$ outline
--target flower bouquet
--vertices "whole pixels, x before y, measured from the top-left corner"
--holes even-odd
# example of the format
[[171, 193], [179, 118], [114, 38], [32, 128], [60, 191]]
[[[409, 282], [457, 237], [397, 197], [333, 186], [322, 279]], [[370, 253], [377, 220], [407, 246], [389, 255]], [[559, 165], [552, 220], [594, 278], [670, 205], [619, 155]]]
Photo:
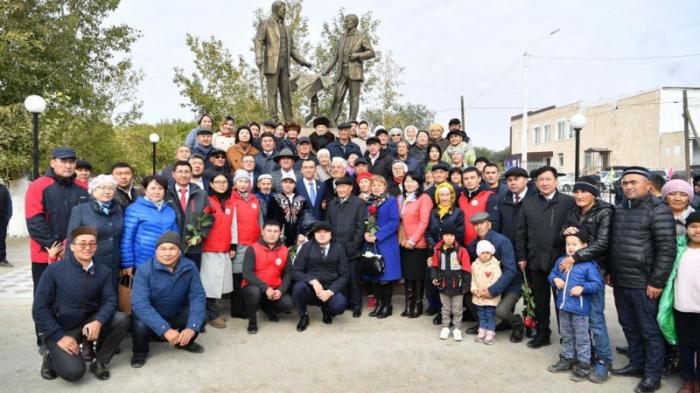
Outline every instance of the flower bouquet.
[[190, 247], [199, 245], [208, 234], [208, 230], [212, 227], [214, 220], [214, 208], [208, 206], [203, 209], [203, 214], [195, 217], [195, 220], [193, 224], [187, 224], [186, 228], [188, 235], [186, 236], [187, 246], [183, 254], [186, 254]]
[[377, 207], [371, 204], [368, 208], [368, 213], [369, 213], [367, 218], [365, 221], [366, 228], [366, 232], [367, 232], [373, 235], [379, 230], [379, 228], [376, 222]]
[[523, 297], [523, 302], [524, 306], [522, 312], [525, 327], [532, 329], [536, 329], [535, 310], [535, 303], [533, 294], [526, 275], [524, 271], [522, 271], [524, 281], [522, 285]]

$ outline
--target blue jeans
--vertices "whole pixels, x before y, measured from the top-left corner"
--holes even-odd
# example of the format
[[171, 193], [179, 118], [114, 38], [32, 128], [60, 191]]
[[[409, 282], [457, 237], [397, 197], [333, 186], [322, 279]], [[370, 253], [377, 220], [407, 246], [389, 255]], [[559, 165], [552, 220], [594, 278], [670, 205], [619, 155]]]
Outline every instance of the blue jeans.
[[656, 319], [658, 312], [659, 300], [652, 300], [647, 297], [645, 289], [614, 287], [614, 293], [619, 322], [622, 327], [629, 346], [628, 355], [631, 365], [636, 368], [644, 370], [645, 378], [661, 379], [665, 352], [665, 342]]
[[496, 312], [495, 314], [496, 306], [476, 306], [478, 319], [479, 319], [479, 327], [488, 331], [495, 331], [495, 324]]
[[562, 347], [561, 354], [564, 359], [574, 359], [581, 363], [590, 364], [591, 352], [591, 344], [589, 336], [589, 317], [585, 315], [574, 314], [564, 310], [560, 310], [559, 314], [560, 328], [560, 334], [562, 341]]
[[589, 328], [597, 360], [610, 364], [612, 364], [613, 359], [605, 317], [604, 311], [605, 307], [605, 288], [601, 291], [591, 294], [590, 299]]

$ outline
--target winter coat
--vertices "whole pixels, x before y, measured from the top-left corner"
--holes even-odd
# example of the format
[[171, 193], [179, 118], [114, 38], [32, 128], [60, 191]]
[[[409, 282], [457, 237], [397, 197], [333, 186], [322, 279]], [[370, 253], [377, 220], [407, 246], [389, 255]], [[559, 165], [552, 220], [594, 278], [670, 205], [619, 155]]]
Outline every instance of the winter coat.
[[[277, 169], [271, 173], [272, 179], [272, 191], [275, 193], [283, 193], [282, 186], [282, 173], [281, 169]], [[298, 179], [303, 178], [300, 172], [295, 170], [291, 170], [294, 172], [294, 176], [297, 180], [295, 181], [298, 182]]]
[[266, 195], [260, 192], [256, 192], [255, 195], [259, 203], [259, 207], [263, 220], [263, 221], [267, 219], [267, 210], [271, 200], [272, 200], [274, 193], [272, 192]]
[[365, 279], [381, 281], [392, 281], [401, 279], [401, 264], [398, 238], [397, 233], [400, 223], [399, 209], [395, 197], [388, 196], [386, 200], [378, 208], [376, 214], [376, 223], [379, 229], [375, 234], [376, 240], [374, 244], [369, 243], [365, 245], [365, 249], [369, 249], [383, 256], [385, 264], [385, 270], [383, 274], [378, 276], [365, 276]]
[[302, 244], [297, 253], [292, 268], [292, 280], [295, 282], [304, 282], [308, 284], [313, 280], [318, 280], [324, 289], [329, 290], [336, 294], [343, 290], [349, 281], [350, 275], [349, 267], [344, 248], [339, 242], [332, 240], [325, 258], [323, 256], [323, 252], [318, 243], [313, 239]]
[[[424, 162], [427, 156], [427, 146], [421, 148], [416, 144], [414, 144], [410, 146], [409, 151], [409, 156], [415, 159], [420, 163]], [[421, 168], [422, 173], [424, 168]]]
[[[189, 187], [189, 195], [185, 211], [183, 211], [180, 202], [180, 196], [174, 184], [169, 186], [165, 199], [166, 203], [174, 210], [182, 240], [182, 250], [187, 250], [187, 254], [202, 254], [202, 243], [188, 247], [188, 243], [187, 238], [192, 235], [191, 231], [186, 227], [189, 225], [195, 225], [197, 218], [202, 215], [205, 208], [209, 206], [209, 199], [206, 192], [196, 185], [190, 182]], [[209, 233], [210, 228], [201, 228], [205, 238]]]
[[320, 149], [325, 148], [332, 142], [336, 139], [334, 134], [332, 132], [328, 131], [322, 135], [320, 135], [314, 130], [309, 136], [310, 141], [312, 146], [312, 150], [317, 153]]
[[561, 228], [569, 211], [575, 208], [574, 198], [556, 191], [550, 202], [542, 195], [534, 196], [525, 200], [519, 214], [515, 246], [518, 261], [527, 260], [527, 269], [533, 271], [540, 271], [547, 272], [551, 270], [553, 261], [564, 252], [564, 239], [561, 235]]
[[298, 235], [300, 232], [300, 226], [305, 213], [308, 209], [308, 205], [304, 198], [297, 194], [293, 195], [291, 201], [284, 194], [274, 194], [274, 195], [268, 207], [267, 216], [268, 219], [273, 219], [282, 225], [283, 231], [284, 243], [288, 248], [296, 243]]
[[[522, 273], [518, 267], [515, 258], [515, 253], [512, 245], [508, 238], [492, 229], [486, 235], [484, 239], [489, 241], [494, 245], [495, 249], [494, 257], [499, 260], [501, 273], [500, 278], [487, 288], [492, 296], [500, 295], [505, 292], [514, 293], [520, 295], [522, 291], [521, 287], [523, 280]], [[476, 238], [467, 248], [473, 261], [479, 258], [475, 253], [478, 242], [483, 239]]]
[[571, 226], [583, 226], [589, 235], [588, 246], [577, 251], [573, 256], [574, 260], [577, 262], [595, 259], [604, 273], [607, 269], [606, 265], [614, 212], [614, 207], [610, 204], [604, 201], [598, 199], [590, 210], [583, 216], [580, 208], [576, 207], [569, 212], [563, 226], [562, 231]]
[[[548, 281], [556, 290], [556, 307], [560, 309], [574, 314], [588, 316], [590, 312], [590, 299], [591, 295], [604, 290], [604, 284], [597, 264], [593, 261], [585, 261], [579, 262], [573, 265], [569, 272], [562, 272], [559, 267], [559, 263], [563, 260], [565, 255], [557, 259], [548, 277]], [[577, 286], [583, 286], [583, 292], [581, 296], [570, 296], [570, 290]], [[567, 284], [561, 289], [557, 289], [554, 283], [554, 278], [560, 278]]]
[[441, 228], [445, 225], [451, 224], [456, 230], [455, 236], [458, 241], [464, 238], [464, 214], [459, 207], [454, 207], [451, 212], [449, 212], [441, 218], [439, 216], [439, 212], [437, 208], [435, 208], [431, 211], [429, 228], [426, 234], [426, 242], [428, 247], [432, 249], [441, 241]]
[[9, 222], [10, 218], [12, 217], [13, 211], [12, 201], [10, 193], [8, 189], [4, 184], [0, 184], [0, 224]]
[[175, 211], [164, 201], [160, 209], [151, 201], [143, 197], [139, 197], [136, 202], [129, 206], [124, 213], [124, 228], [121, 245], [121, 269], [140, 266], [145, 261], [154, 256], [157, 241], [162, 234], [169, 231], [179, 232]]
[[675, 291], [675, 282], [677, 275], [679, 265], [684, 254], [687, 249], [687, 236], [677, 236], [677, 249], [676, 258], [667, 282], [662, 293], [659, 303], [657, 321], [666, 341], [672, 345], [677, 345], [678, 340], [674, 313]]
[[234, 172], [238, 169], [242, 169], [242, 159], [244, 155], [249, 154], [255, 156], [260, 152], [255, 147], [250, 144], [245, 149], [238, 143], [228, 149], [226, 153], [227, 159], [231, 167], [232, 172]]
[[274, 150], [268, 157], [263, 151], [259, 151], [255, 156], [255, 171], [258, 175], [263, 174], [270, 174], [275, 170], [279, 169], [279, 165], [275, 162], [274, 158], [279, 152]]
[[35, 263], [48, 263], [48, 254], [45, 248], [50, 248], [54, 242], [63, 242], [67, 236], [67, 229], [71, 212], [73, 207], [85, 202], [89, 199], [85, 184], [74, 177], [66, 179], [54, 175], [52, 170], [49, 170], [46, 175], [39, 177], [30, 184], [25, 195], [25, 217], [30, 240], [31, 261]]
[[212, 209], [214, 218], [213, 223], [208, 235], [203, 242], [203, 252], [226, 253], [230, 251], [232, 243], [232, 236], [231, 229], [234, 212], [234, 202], [230, 197], [224, 201], [223, 205], [216, 196], [209, 195], [209, 205]]
[[206, 296], [195, 263], [188, 258], [180, 256], [174, 271], [170, 271], [154, 257], [149, 259], [137, 270], [132, 289], [132, 311], [134, 315], [153, 331], [156, 335], [161, 336], [172, 327], [166, 322], [188, 308], [189, 313], [186, 327], [199, 333], [205, 318], [205, 308]]
[[37, 286], [32, 307], [32, 315], [39, 335], [57, 341], [66, 335], [67, 331], [80, 327], [92, 316], [104, 325], [110, 321], [117, 309], [117, 295], [112, 284], [112, 271], [102, 264], [94, 264], [86, 271], [72, 256], [68, 256], [63, 260], [49, 265], [42, 275]]
[[512, 192], [508, 191], [504, 197], [499, 201], [499, 213], [500, 217], [499, 224], [499, 228], [492, 227], [494, 230], [505, 235], [515, 246], [516, 233], [518, 224], [519, 212], [522, 207], [525, 200], [537, 196], [537, 191], [533, 188], [528, 187], [525, 195], [521, 201], [517, 205], [515, 204]]
[[466, 292], [469, 287], [470, 283], [471, 262], [467, 250], [456, 241], [452, 248], [444, 249], [442, 240], [435, 245], [430, 267], [430, 274], [431, 280], [438, 280], [438, 291], [450, 296], [459, 295]]
[[424, 249], [428, 247], [425, 234], [429, 227], [432, 209], [432, 202], [427, 194], [423, 193], [416, 198], [410, 196], [406, 202], [403, 195], [398, 198], [398, 202], [401, 216], [401, 226], [399, 230], [399, 241], [408, 240], [412, 240], [415, 248], [419, 248]]
[[347, 145], [342, 145], [338, 138], [327, 145], [326, 148], [330, 152], [331, 158], [340, 157], [346, 159], [350, 154], [354, 153], [361, 157], [363, 153], [358, 145], [351, 141], [348, 141]]
[[[124, 226], [122, 210], [112, 201], [109, 208], [108, 213], [104, 212], [99, 204], [93, 197], [88, 202], [74, 207], [71, 214], [67, 232], [67, 244], [69, 244], [72, 240], [70, 235], [73, 229], [83, 226], [89, 226], [97, 229], [97, 248], [92, 260], [96, 263], [102, 264], [113, 270], [119, 269], [121, 264], [121, 243]], [[65, 251], [69, 253], [69, 249]]]
[[487, 212], [493, 227], [500, 228], [500, 217], [498, 209], [499, 202], [499, 197], [494, 193], [490, 191], [480, 189], [470, 192], [465, 188], [458, 196], [457, 204], [465, 214], [464, 233], [464, 238], [460, 240], [465, 244], [470, 244], [476, 237], [476, 233], [473, 224], [469, 221], [472, 216], [480, 212]]
[[[117, 186], [113, 200], [121, 209], [123, 213], [128, 206], [135, 202], [137, 198], [144, 195], [144, 190], [140, 187], [133, 185], [128, 193]], [[168, 176], [164, 175], [168, 180], [172, 179], [172, 173]]]
[[[483, 262], [477, 257], [471, 265], [471, 289], [472, 293], [477, 290], [485, 289], [489, 289], [500, 279], [502, 275], [500, 266], [500, 262], [497, 258], [493, 257], [487, 262]], [[500, 295], [494, 295], [493, 297], [487, 298], [472, 296], [472, 301], [475, 306], [497, 306], [500, 301], [501, 297]]]
[[373, 164], [368, 150], [365, 152], [364, 157], [369, 163], [368, 167], [368, 171], [373, 174], [382, 176], [386, 179], [392, 179], [392, 169], [391, 169], [394, 159], [386, 150], [380, 150], [379, 155]]
[[259, 239], [263, 222], [262, 214], [259, 208], [259, 201], [252, 193], [248, 193], [246, 200], [236, 191], [232, 191], [231, 198], [233, 205], [232, 238], [232, 244], [247, 246], [255, 242]]
[[326, 212], [326, 218], [333, 230], [333, 239], [343, 245], [348, 260], [356, 259], [361, 255], [364, 238], [365, 229], [366, 227], [365, 222], [367, 215], [367, 210], [365, 202], [355, 195], [349, 195], [347, 200], [341, 203], [340, 199], [336, 197], [329, 203]]
[[291, 264], [288, 260], [288, 248], [283, 244], [279, 242], [272, 248], [268, 247], [261, 239], [246, 249], [243, 265], [243, 280], [241, 286], [243, 288], [249, 285], [258, 287], [264, 292], [269, 288], [278, 289], [284, 294], [287, 292], [291, 284]]
[[670, 208], [659, 199], [649, 194], [636, 200], [624, 200], [622, 204], [616, 207], [615, 212], [610, 250], [608, 258], [608, 268], [612, 276], [614, 285], [627, 288], [638, 288], [642, 289], [649, 285], [655, 288], [663, 288], [667, 281], [676, 257], [676, 237], [675, 222]]

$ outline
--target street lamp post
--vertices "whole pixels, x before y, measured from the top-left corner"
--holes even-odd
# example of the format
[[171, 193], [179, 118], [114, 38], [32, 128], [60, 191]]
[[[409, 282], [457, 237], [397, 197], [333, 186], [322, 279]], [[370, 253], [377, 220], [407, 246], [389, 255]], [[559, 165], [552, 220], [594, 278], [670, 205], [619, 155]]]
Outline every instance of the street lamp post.
[[160, 139], [159, 135], [156, 133], [152, 133], [149, 135], [149, 139], [152, 144], [152, 167], [153, 175], [157, 174], [156, 173], [156, 146]]
[[575, 133], [575, 181], [578, 181], [579, 175], [579, 167], [580, 135], [580, 131], [586, 124], [587, 118], [581, 113], [577, 113], [570, 118], [569, 122], [570, 126], [574, 129]]
[[25, 99], [24, 104], [27, 111], [33, 114], [33, 167], [32, 180], [39, 178], [39, 155], [38, 144], [39, 146], [38, 138], [39, 128], [38, 124], [39, 120], [39, 114], [44, 112], [46, 107], [46, 103], [44, 99], [37, 95], [30, 95]]

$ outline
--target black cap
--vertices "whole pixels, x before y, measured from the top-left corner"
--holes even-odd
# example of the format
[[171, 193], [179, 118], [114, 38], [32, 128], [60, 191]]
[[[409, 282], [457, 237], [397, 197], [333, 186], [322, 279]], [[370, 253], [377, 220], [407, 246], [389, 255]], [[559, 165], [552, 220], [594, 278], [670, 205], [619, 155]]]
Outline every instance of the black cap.
[[352, 128], [352, 124], [348, 122], [342, 122], [336, 127], [339, 129], [350, 129]]
[[623, 177], [629, 174], [635, 174], [643, 176], [650, 180], [651, 180], [651, 175], [650, 171], [646, 168], [639, 166], [633, 166], [629, 167], [623, 171], [622, 176]]
[[368, 165], [369, 167], [369, 162], [363, 157], [359, 157], [355, 160], [354, 165], [356, 166], [360, 164]]
[[298, 138], [297, 139], [297, 145], [304, 144], [304, 143], [311, 144], [310, 138], [307, 136], [302, 136]]
[[208, 157], [212, 157], [216, 155], [224, 155], [224, 157], [226, 156], [226, 152], [224, 150], [216, 148], [213, 148], [210, 153]]
[[76, 169], [84, 169], [91, 170], [93, 169], [92, 165], [88, 162], [84, 160], [76, 160]]
[[582, 243], [589, 243], [589, 232], [582, 226], [573, 226], [579, 230], [574, 234], [568, 235], [564, 235], [565, 239], [568, 236], [574, 236], [578, 238]]
[[345, 176], [335, 180], [335, 184], [336, 186], [341, 185], [351, 185], [351, 187], [354, 183], [352, 178], [348, 176]]
[[180, 248], [182, 248], [180, 235], [176, 232], [172, 231], [168, 231], [161, 235], [157, 241], [156, 246], [157, 247], [165, 243], [171, 243], [179, 247]]
[[76, 158], [76, 154], [74, 150], [72, 148], [68, 147], [60, 147], [52, 150], [52, 154], [51, 155], [52, 159], [74, 159]]
[[276, 128], [278, 124], [278, 123], [273, 120], [267, 120], [263, 122], [263, 126], [274, 128]]
[[579, 190], [588, 192], [597, 197], [600, 195], [600, 191], [597, 186], [597, 183], [595, 178], [591, 176], [581, 176], [575, 183], [573, 187], [573, 191]]
[[440, 231], [441, 236], [447, 234], [456, 235], [457, 231], [455, 225], [449, 222], [445, 223], [441, 226]]
[[439, 162], [432, 166], [432, 171], [441, 170], [445, 170], [443, 171], [449, 172], [450, 168], [445, 162], [439, 161], [441, 162]]
[[210, 130], [212, 129], [204, 128], [198, 128], [196, 131], [196, 135], [198, 136], [203, 134], [207, 134], [211, 135], [214, 133]]
[[381, 143], [378, 137], [374, 136], [373, 136], [366, 139], [366, 144], [367, 146], [371, 144], [379, 144]]
[[330, 127], [330, 120], [327, 118], [323, 116], [319, 116], [313, 120], [313, 127], [315, 128], [319, 125], [323, 125], [327, 127]]
[[685, 225], [686, 227], [693, 223], [700, 223], [700, 211], [694, 211], [687, 216], [685, 221], [686, 221]]
[[380, 128], [377, 130], [375, 130], [374, 135], [375, 133], [375, 137], [382, 133], [389, 135], [387, 130], [384, 128]]
[[324, 221], [320, 221], [315, 224], [311, 229], [307, 235], [311, 236], [316, 232], [320, 230], [324, 230], [331, 231], [332, 233], [332, 228], [328, 222]]
[[453, 119], [449, 120], [448, 126], [452, 125], [459, 124], [461, 125], [461, 121], [457, 118], [451, 118]]
[[458, 135], [463, 138], [463, 135], [461, 130], [455, 129], [453, 129], [447, 132], [446, 138], [449, 139], [453, 134]]
[[507, 178], [513, 176], [520, 177], [529, 178], [529, 174], [525, 169], [518, 167], [514, 167], [509, 169], [505, 172], [504, 176], [507, 180]]

